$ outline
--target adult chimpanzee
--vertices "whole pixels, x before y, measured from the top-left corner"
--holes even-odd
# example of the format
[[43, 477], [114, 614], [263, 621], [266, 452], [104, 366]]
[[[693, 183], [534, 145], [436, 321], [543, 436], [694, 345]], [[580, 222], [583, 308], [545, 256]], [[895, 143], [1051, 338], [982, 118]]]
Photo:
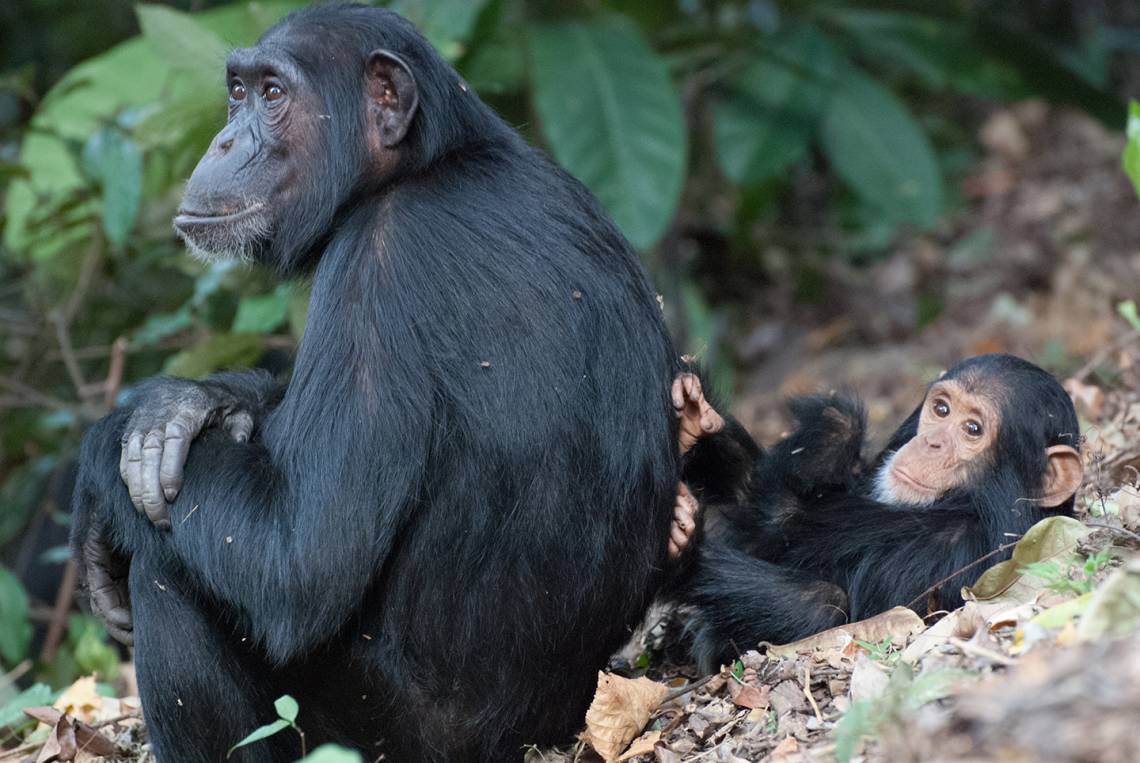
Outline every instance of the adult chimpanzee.
[[[859, 461], [864, 439], [864, 414], [859, 401], [839, 395], [793, 399], [794, 433], [764, 454], [735, 421], [698, 441], [685, 468], [686, 480], [703, 501], [726, 504], [722, 522], [698, 551], [691, 574], [678, 596], [693, 607], [694, 654], [706, 669], [764, 641], [785, 643], [849, 620], [861, 619], [898, 605], [927, 605], [922, 592], [1031, 527], [1050, 512], [1070, 513], [1082, 476], [1078, 420], [1068, 395], [1051, 375], [1029, 362], [1007, 355], [984, 355], [964, 361], [933, 382], [921, 403], [868, 468]], [[960, 605], [959, 591], [973, 573], [966, 572], [941, 585], [932, 596], [938, 609]]]
[[[587, 190], [523, 141], [476, 96], [407, 21], [386, 10], [333, 4], [298, 12], [228, 59], [229, 118], [190, 179], [175, 226], [194, 251], [245, 256], [288, 272], [314, 271], [309, 322], [288, 388], [279, 391], [257, 374], [225, 374], [200, 383], [163, 378], [141, 386], [128, 406], [103, 420], [84, 438], [73, 538], [100, 610], [120, 629], [131, 627], [120, 582], [126, 563], [143, 708], [159, 760], [218, 761], [235, 741], [273, 716], [272, 699], [286, 692], [300, 700], [300, 724], [310, 741], [330, 738], [388, 760], [510, 760], [524, 743], [562, 740], [580, 725], [599, 669], [640, 619], [654, 593], [665, 559], [680, 462], [667, 389], [679, 365], [639, 260]], [[293, 760], [296, 740], [284, 734], [234, 753], [241, 760]]]

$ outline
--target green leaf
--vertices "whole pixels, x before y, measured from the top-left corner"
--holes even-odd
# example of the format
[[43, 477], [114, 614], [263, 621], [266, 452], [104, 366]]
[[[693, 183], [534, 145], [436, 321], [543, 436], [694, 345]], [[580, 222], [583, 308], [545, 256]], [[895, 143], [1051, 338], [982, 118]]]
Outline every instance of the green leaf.
[[1079, 541], [1090, 533], [1091, 529], [1072, 517], [1058, 515], [1046, 518], [1033, 525], [1016, 544], [1010, 559], [997, 564], [987, 570], [968, 591], [978, 600], [991, 600], [1005, 593], [1021, 580], [1026, 568], [1036, 563], [1067, 560]]
[[530, 31], [528, 42], [533, 66], [533, 96], [543, 133], [559, 163], [585, 183], [597, 196], [635, 247], [647, 249], [662, 236], [676, 209], [687, 164], [687, 144], [679, 97], [665, 61], [651, 49], [641, 32], [627, 19], [615, 15], [588, 20], [535, 26]]
[[274, 701], [274, 706], [280, 718], [290, 723], [295, 723], [299, 710], [299, 706], [296, 700], [289, 695], [283, 695]]
[[49, 685], [37, 683], [10, 698], [4, 697], [0, 706], [0, 728], [16, 727], [29, 719], [22, 712], [24, 708], [49, 705], [54, 701], [56, 694]]
[[124, 245], [137, 218], [142, 196], [143, 172], [142, 156], [136, 145], [119, 130], [114, 128], [105, 128], [98, 131], [88, 140], [83, 150], [83, 170], [97, 182], [103, 191], [103, 227], [109, 241], [119, 246]]
[[463, 55], [477, 18], [489, 0], [395, 0], [388, 6], [412, 21], [419, 30], [446, 59], [453, 62]]
[[19, 579], [6, 568], [0, 567], [0, 659], [9, 669], [25, 658], [32, 633], [32, 627], [28, 620], [28, 600], [27, 595]]
[[1126, 131], [1127, 142], [1122, 157], [1122, 164], [1137, 193], [1140, 194], [1140, 103], [1134, 100], [1129, 102], [1129, 110]]
[[135, 344], [141, 346], [152, 345], [191, 326], [192, 322], [191, 311], [189, 305], [185, 305], [174, 313], [163, 313], [149, 316], [141, 326], [134, 333], [133, 340]]
[[226, 754], [228, 759], [236, 749], [267, 738], [276, 734], [290, 726], [289, 722], [283, 719], [279, 719], [271, 723], [263, 726], [255, 730], [232, 747]]
[[231, 333], [216, 335], [193, 347], [183, 351], [169, 358], [164, 366], [164, 373], [187, 378], [200, 378], [218, 370], [233, 367], [245, 367], [254, 364], [263, 350], [264, 340], [261, 335], [246, 333], [237, 334]]
[[307, 284], [294, 289], [290, 302], [288, 314], [291, 335], [299, 341], [303, 336], [307, 322], [308, 311], [311, 295], [311, 285]]
[[1117, 305], [1118, 312], [1130, 326], [1134, 331], [1140, 331], [1140, 315], [1138, 315], [1137, 306], [1135, 300], [1130, 299], [1123, 301]]
[[737, 183], [755, 185], [775, 176], [806, 155], [832, 91], [836, 56], [828, 40], [816, 31], [805, 27], [768, 39], [763, 49], [756, 51], [751, 62], [727, 83], [714, 102], [714, 135], [718, 161], [725, 175]]
[[218, 36], [203, 26], [188, 14], [161, 5], [141, 4], [136, 6], [136, 11], [143, 36], [156, 54], [174, 68], [192, 72], [196, 76], [206, 76], [221, 84], [222, 78], [221, 68], [226, 58], [228, 47]]
[[886, 88], [853, 67], [842, 74], [822, 125], [822, 146], [834, 170], [864, 202], [877, 209], [888, 219], [895, 222], [929, 226], [936, 221], [943, 208], [942, 175], [928, 138], [901, 102]]
[[332, 744], [325, 744], [318, 747], [298, 763], [363, 763], [363, 759], [357, 752]]
[[231, 331], [240, 332], [268, 333], [279, 327], [287, 319], [293, 291], [286, 283], [275, 289], [272, 294], [242, 297]]
[[857, 750], [863, 738], [873, 734], [877, 725], [872, 713], [873, 703], [869, 700], [863, 700], [854, 702], [835, 728], [835, 748], [834, 753], [838, 763], [848, 763]]

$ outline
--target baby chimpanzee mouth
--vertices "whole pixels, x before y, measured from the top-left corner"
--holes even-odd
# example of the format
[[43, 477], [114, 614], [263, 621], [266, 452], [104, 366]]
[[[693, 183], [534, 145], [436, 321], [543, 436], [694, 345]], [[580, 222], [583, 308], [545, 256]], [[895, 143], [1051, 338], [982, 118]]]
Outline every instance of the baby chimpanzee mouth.
[[892, 473], [895, 479], [906, 485], [906, 486], [924, 493], [934, 494], [939, 492], [938, 490], [922, 483], [917, 480], [908, 473], [898, 467], [892, 468]]

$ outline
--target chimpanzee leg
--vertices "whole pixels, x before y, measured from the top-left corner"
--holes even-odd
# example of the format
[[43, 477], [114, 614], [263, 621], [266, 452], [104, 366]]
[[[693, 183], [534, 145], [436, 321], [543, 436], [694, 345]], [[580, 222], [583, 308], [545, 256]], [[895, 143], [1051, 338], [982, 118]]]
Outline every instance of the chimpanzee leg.
[[[207, 615], [200, 596], [188, 586], [177, 568], [137, 555], [132, 559], [129, 582], [133, 610], [137, 677], [152, 745], [160, 763], [168, 761], [214, 763], [225, 759], [229, 748], [255, 729], [276, 719], [273, 702], [279, 695], [269, 668], [254, 652], [251, 640], [243, 641], [240, 631]], [[291, 761], [301, 757], [297, 734], [287, 729], [268, 739], [236, 750], [230, 760], [246, 763], [265, 761]]]

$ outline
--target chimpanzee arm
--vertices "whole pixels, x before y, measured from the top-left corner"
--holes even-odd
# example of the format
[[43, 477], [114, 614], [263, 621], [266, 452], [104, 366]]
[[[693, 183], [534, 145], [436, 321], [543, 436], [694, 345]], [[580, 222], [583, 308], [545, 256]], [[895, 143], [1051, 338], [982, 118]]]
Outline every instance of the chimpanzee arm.
[[799, 570], [777, 566], [714, 540], [706, 543], [700, 550], [693, 577], [681, 594], [681, 600], [692, 608], [693, 653], [703, 671], [712, 671], [763, 641], [778, 644], [788, 643], [846, 622], [846, 597], [839, 587]]
[[356, 609], [387, 558], [397, 534], [417, 500], [431, 428], [433, 393], [412, 319], [399, 313], [380, 331], [376, 305], [393, 303], [378, 287], [375, 300], [340, 300], [327, 297], [369, 277], [350, 262], [330, 262], [328, 253], [316, 280], [308, 335], [327, 339], [302, 345], [289, 389], [249, 442], [239, 443], [218, 428], [206, 429], [189, 454], [182, 488], [170, 509], [170, 531], [162, 530], [136, 512], [118, 472], [119, 446], [131, 409], [121, 410], [94, 426], [84, 439], [75, 504], [77, 516], [73, 547], [81, 549], [89, 533], [105, 538], [113, 550], [132, 557], [144, 554], [182, 566], [207, 596], [227, 605], [275, 660], [285, 660], [331, 636]]
[[[851, 619], [862, 619], [895, 606], [913, 604], [916, 611], [925, 612], [926, 601], [914, 602], [926, 589], [1009, 540], [1009, 534], [1023, 534], [1040, 512], [1027, 508], [1020, 515], [1008, 510], [1001, 516], [984, 516], [964, 500], [945, 501], [930, 507], [895, 507], [857, 496], [845, 496], [821, 502], [783, 525], [784, 550], [772, 560], [811, 571], [847, 590]], [[961, 574], [941, 586], [934, 596], [939, 608], [954, 608], [961, 604], [959, 589], [976, 578], [980, 571], [975, 569]]]
[[861, 402], [854, 396], [832, 394], [794, 397], [788, 403], [795, 422], [792, 434], [772, 447], [763, 474], [766, 483], [776, 479], [787, 489], [800, 496], [813, 496], [824, 490], [837, 487], [846, 488], [851, 486], [860, 461], [865, 432], [865, 414]]
[[685, 455], [682, 462], [682, 478], [703, 504], [735, 503], [742, 501], [749, 493], [753, 472], [757, 464], [764, 456], [762, 450], [738, 421], [730, 416], [724, 416], [724, 428], [715, 433], [703, 435]]

